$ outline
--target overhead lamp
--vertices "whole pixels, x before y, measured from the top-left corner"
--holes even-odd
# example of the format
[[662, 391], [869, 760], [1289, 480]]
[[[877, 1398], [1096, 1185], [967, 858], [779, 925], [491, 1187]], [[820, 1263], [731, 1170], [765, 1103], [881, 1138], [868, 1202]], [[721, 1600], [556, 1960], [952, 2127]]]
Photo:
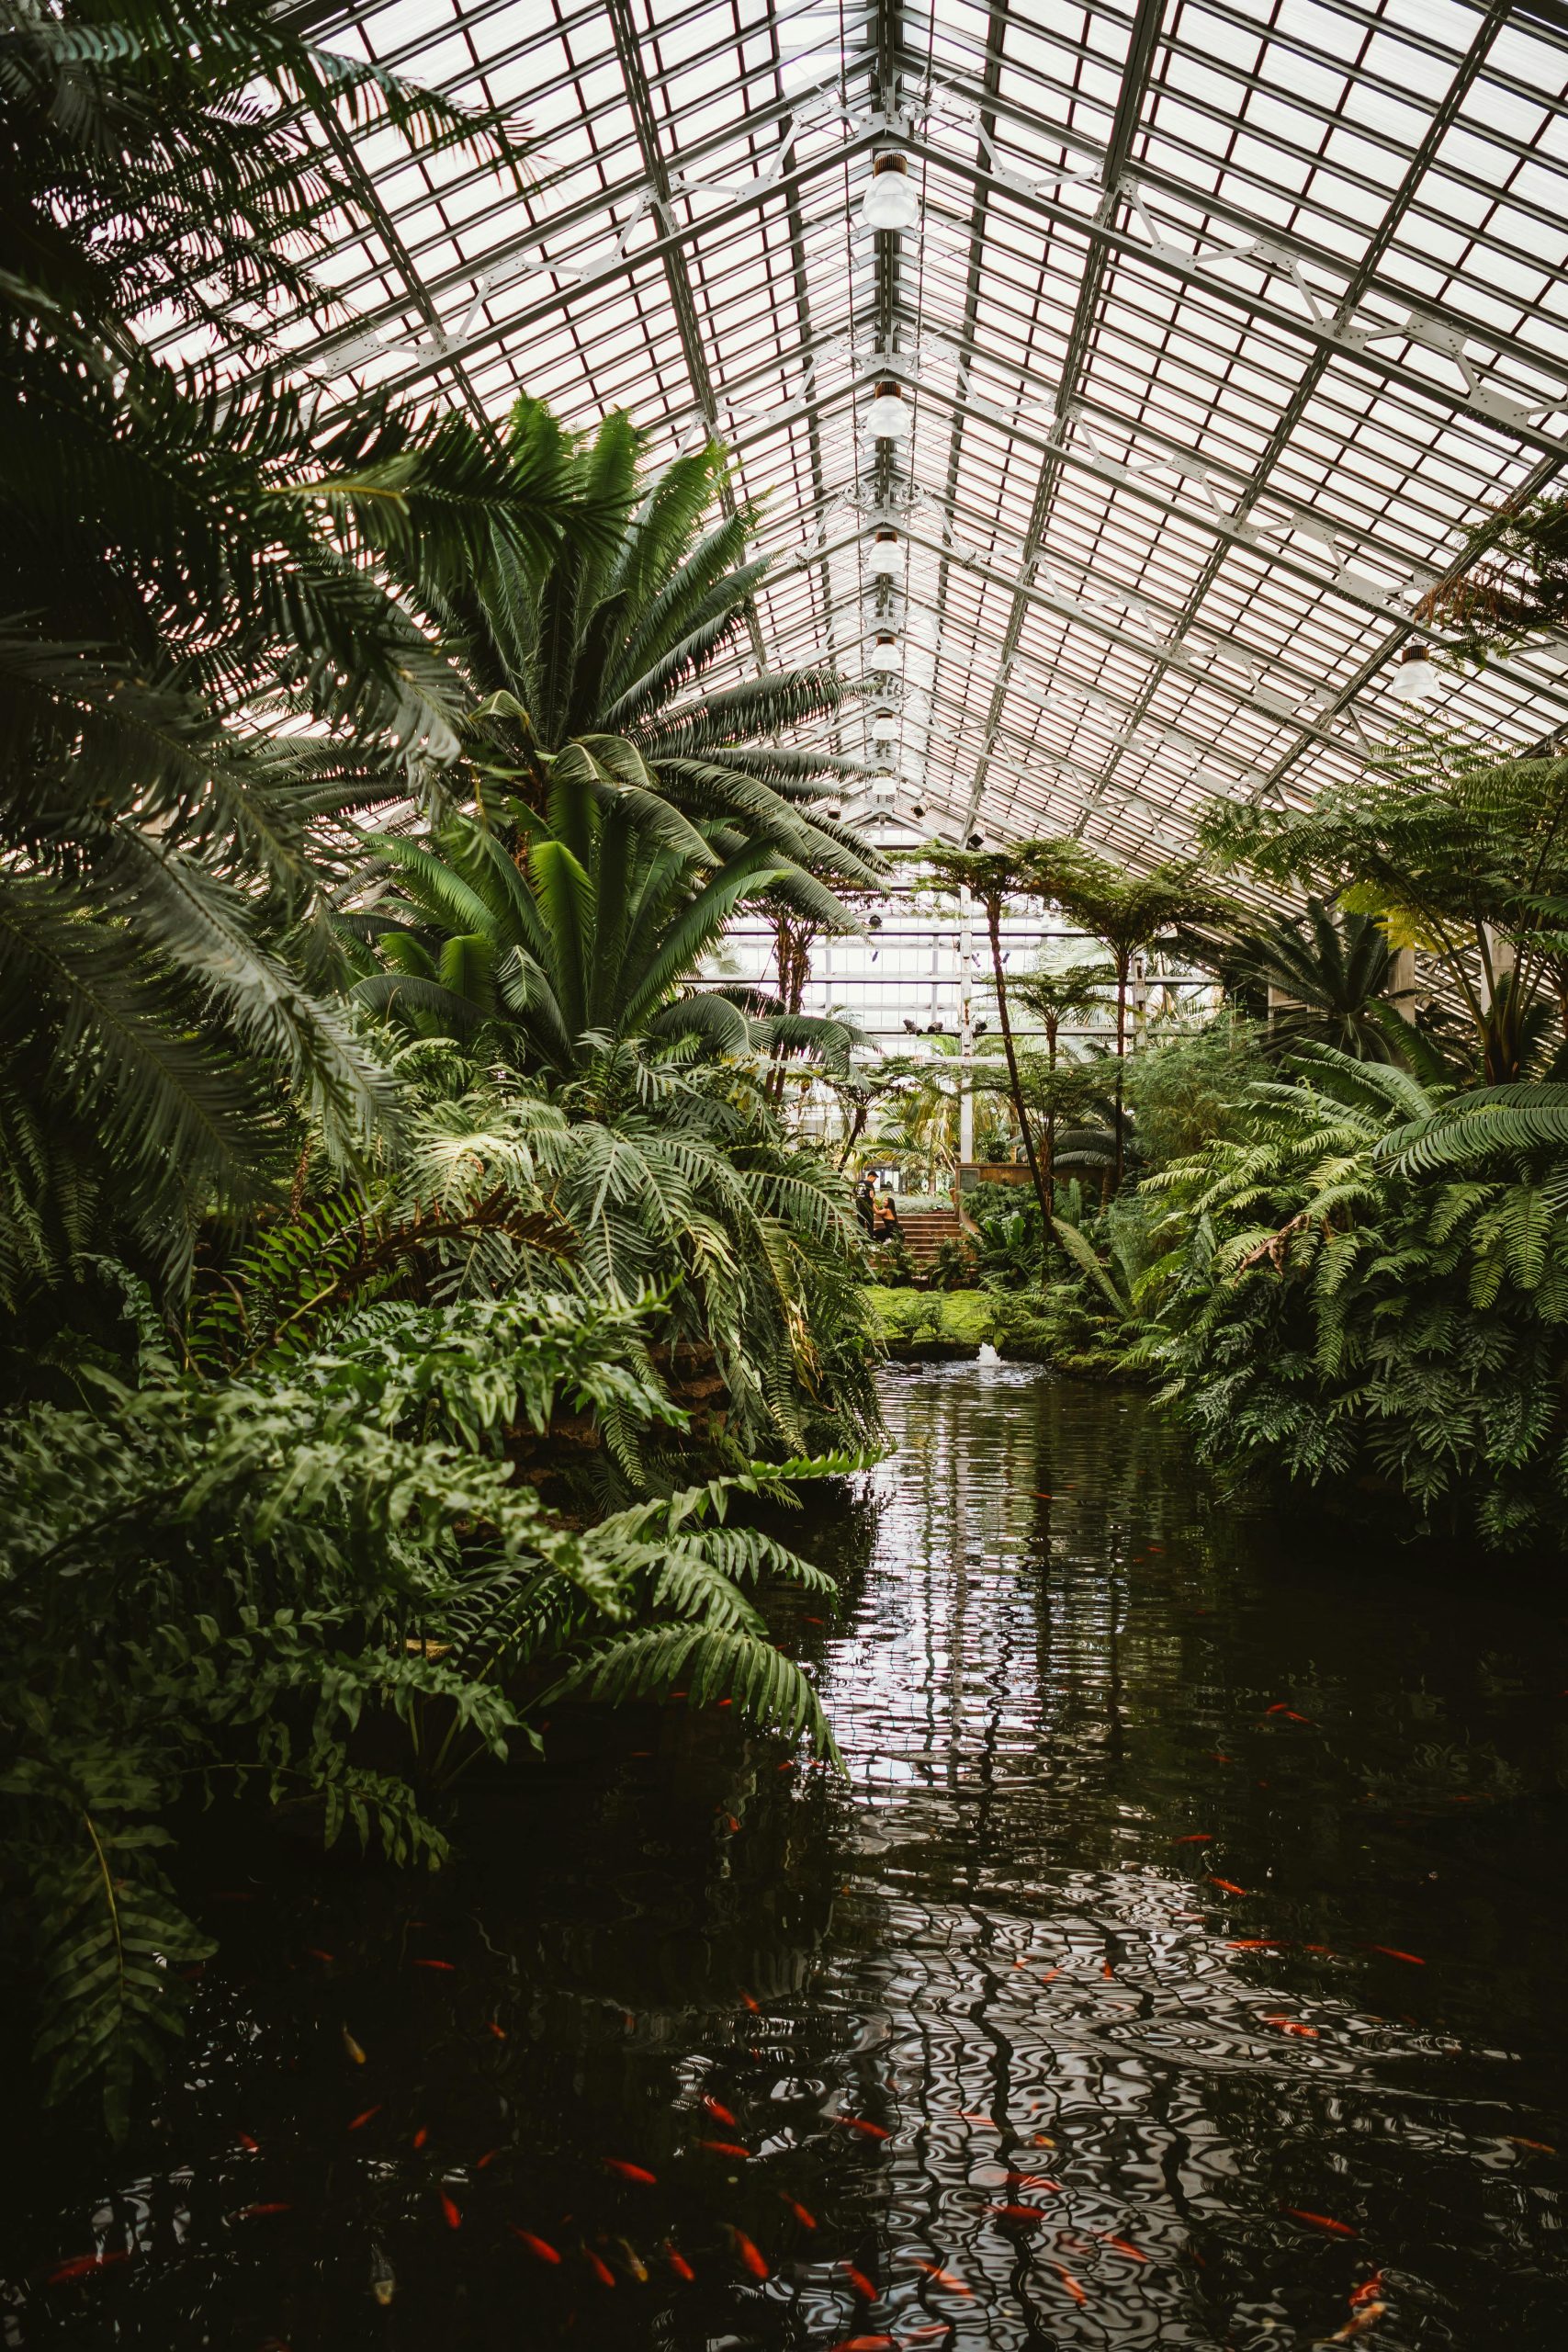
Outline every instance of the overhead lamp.
[[865, 426], [874, 438], [899, 441], [908, 437], [912, 424], [912, 412], [898, 383], [891, 379], [885, 379], [877, 383], [874, 394], [865, 413]]
[[879, 633], [866, 655], [866, 665], [870, 670], [895, 673], [901, 667], [901, 658], [897, 638], [890, 633]]
[[873, 161], [873, 174], [862, 201], [861, 217], [864, 225], [874, 231], [899, 232], [916, 228], [920, 219], [919, 196], [904, 155], [890, 153], [878, 155]]
[[869, 571], [873, 576], [883, 578], [897, 578], [901, 569], [902, 558], [897, 535], [890, 530], [878, 530], [872, 544], [869, 556]]
[[891, 742], [897, 741], [898, 734], [898, 723], [897, 718], [890, 714], [882, 714], [874, 718], [870, 730], [872, 741], [878, 742]]
[[1396, 701], [1415, 707], [1426, 706], [1437, 698], [1442, 688], [1442, 673], [1424, 648], [1409, 650], [1402, 656], [1390, 681], [1389, 691]]

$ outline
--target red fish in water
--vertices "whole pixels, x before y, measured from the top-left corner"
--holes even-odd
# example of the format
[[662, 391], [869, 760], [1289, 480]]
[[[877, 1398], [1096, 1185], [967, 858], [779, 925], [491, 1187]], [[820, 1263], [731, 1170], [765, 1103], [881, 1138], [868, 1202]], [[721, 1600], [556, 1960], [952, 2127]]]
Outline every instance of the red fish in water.
[[765, 2280], [772, 2275], [766, 2260], [753, 2242], [739, 2230], [731, 2228], [729, 2233], [739, 2257], [748, 2271], [759, 2280]]
[[732, 2111], [716, 2099], [708, 2095], [704, 2095], [699, 2103], [716, 2121], [732, 2128], [737, 2128], [738, 2120]]
[[971, 2296], [973, 2290], [953, 2274], [941, 2266], [930, 2263], [919, 2257], [910, 2256], [916, 2267], [948, 2290], [965, 2297]]
[[1555, 2154], [1557, 2152], [1554, 2146], [1517, 2135], [1502, 2135], [1509, 2143], [1529, 2151]]
[[343, 2041], [346, 2055], [354, 2064], [362, 2066], [367, 2064], [367, 2054], [344, 2025], [341, 2030]]
[[830, 2119], [835, 2123], [855, 2131], [870, 2138], [879, 2141], [886, 2141], [892, 2136], [890, 2131], [861, 2118], [840, 2114]]
[[1032, 2227], [1041, 2225], [1049, 2218], [1044, 2209], [1022, 2204], [989, 2205], [984, 2209], [988, 2216], [1024, 2226]]
[[730, 1698], [723, 1698], [715, 1702], [717, 1709], [722, 1710], [731, 1708], [734, 1701]]
[[1356, 2237], [1359, 2233], [1355, 2229], [1337, 2220], [1305, 2209], [1285, 2208], [1283, 2210], [1289, 2216], [1331, 2233], [1347, 2237]]
[[473, 2170], [477, 2171], [487, 2168], [502, 2151], [499, 2148], [492, 2148], [475, 2160]]
[[448, 2227], [456, 2231], [461, 2226], [462, 2218], [459, 2209], [450, 2196], [443, 2192], [440, 2199], [443, 2214]]
[[249, 2152], [259, 2152], [259, 2143], [250, 2133], [241, 2131], [236, 2135], [240, 2144]]
[[750, 2012], [754, 2014], [760, 2014], [760, 2005], [749, 1993], [741, 1992], [739, 1996], [743, 2006]]
[[254, 2218], [284, 2212], [292, 2210], [290, 2202], [276, 2200], [251, 2204], [241, 2210], [240, 2218]]
[[878, 2299], [879, 2290], [864, 2272], [846, 2261], [840, 2266], [849, 2282], [855, 2292], [867, 2301], [874, 2301]]
[[333, 1964], [334, 1961], [334, 1955], [330, 1952], [319, 1948], [306, 1948], [307, 1956], [312, 1957], [326, 1964]]
[[1213, 1842], [1213, 1833], [1189, 1833], [1173, 1838], [1169, 1841], [1175, 1845], [1184, 1845], [1190, 1843]]
[[1259, 1938], [1251, 1938], [1240, 1939], [1228, 1939], [1225, 1949], [1245, 1951], [1249, 1950], [1275, 1950], [1286, 1948], [1285, 1939]]
[[605, 2166], [626, 2179], [645, 2185], [656, 2185], [656, 2177], [651, 2171], [625, 2160], [607, 2157], [602, 2159]]
[[1394, 1958], [1411, 1964], [1423, 1965], [1427, 1964], [1420, 1957], [1400, 1949], [1373, 1944], [1370, 1949], [1383, 1955]]
[[1264, 1720], [1270, 1716], [1283, 1716], [1288, 1720], [1305, 1724], [1311, 1724], [1312, 1720], [1290, 1708], [1282, 1702], [1275, 1702], [1265, 1711]]
[[509, 2225], [514, 2234], [536, 2258], [552, 2266], [559, 2266], [562, 2258], [558, 2251], [547, 2241], [517, 2225]]
[[696, 2144], [704, 2150], [743, 2161], [750, 2161], [751, 2152], [739, 2143], [701, 2138]]
[[585, 2247], [583, 2251], [601, 2283], [613, 2289], [617, 2283], [614, 2273], [606, 2263], [592, 2250]]
[[846, 2339], [832, 2348], [832, 2352], [888, 2352], [888, 2348], [896, 2346], [897, 2339], [887, 2335], [861, 2335]]
[[670, 2267], [678, 2278], [688, 2283], [694, 2281], [696, 2272], [680, 2253], [667, 2243], [664, 2249]]
[[1209, 1882], [1221, 1889], [1236, 1896], [1245, 1896], [1248, 1894], [1247, 1890], [1233, 1882], [1214, 1874], [1208, 1873]]
[[48, 2274], [44, 2283], [51, 2285], [75, 2280], [95, 2274], [106, 2267], [130, 2260], [131, 2255], [128, 2248], [98, 2252], [70, 2258]]
[[1226, 1765], [1233, 1763], [1235, 1759], [1228, 1755], [1218, 1751], [1209, 1751], [1212, 1759]]
[[506, 2030], [494, 2021], [491, 2019], [488, 2023], [488, 2030], [494, 2038], [503, 2040], [507, 2038]]
[[1352, 2290], [1348, 2299], [1352, 2309], [1359, 2309], [1381, 2297], [1382, 2283], [1382, 2274], [1381, 2268], [1360, 2285]]
[[803, 2227], [815, 2232], [818, 2226], [816, 2219], [805, 2206], [781, 2191], [782, 2199], [788, 2206]]
[[1059, 1968], [1054, 1967], [1043, 1973], [1040, 1980], [1043, 1984], [1048, 1984], [1060, 1977], [1062, 1973]]
[[351, 2131], [359, 2130], [382, 2110], [382, 2106], [378, 2104], [358, 2113], [348, 2124], [347, 2129]]
[[1139, 2263], [1146, 2263], [1149, 2258], [1145, 2253], [1126, 2240], [1110, 2233], [1101, 2233], [1103, 2243]]
[[1371, 2302], [1356, 2313], [1329, 2340], [1335, 2342], [1349, 2341], [1375, 2324], [1386, 2312], [1387, 2305], [1380, 2301]]
[[428, 2138], [428, 2128], [421, 2126], [413, 2135], [412, 2144], [415, 2150], [423, 2148]]
[[1260, 2022], [1272, 2026], [1282, 2032], [1298, 2038], [1319, 2039], [1318, 2030], [1303, 2022], [1282, 2016], [1270, 2014], [1261, 2018]]
[[1104, 1961], [1102, 1966], [1102, 1977], [1109, 1980], [1114, 1978], [1114, 1971], [1111, 1961], [1108, 1956]]
[[415, 1958], [411, 1964], [414, 1966], [432, 1971], [445, 1973], [456, 1973], [455, 1964], [445, 1960], [431, 1958]]
[[1085, 2290], [1078, 2281], [1061, 2265], [1053, 2263], [1052, 2267], [1055, 2271], [1065, 2290], [1079, 2306], [1086, 2306], [1089, 2299]]

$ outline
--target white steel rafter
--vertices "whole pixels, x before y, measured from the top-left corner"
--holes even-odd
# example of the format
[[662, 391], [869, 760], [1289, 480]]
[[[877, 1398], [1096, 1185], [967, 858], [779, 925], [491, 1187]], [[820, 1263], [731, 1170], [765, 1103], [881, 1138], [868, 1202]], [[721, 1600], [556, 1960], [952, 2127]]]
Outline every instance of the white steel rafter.
[[[665, 451], [718, 434], [774, 563], [730, 657], [738, 671], [827, 660], [854, 673], [879, 626], [900, 639], [896, 792], [954, 835], [1073, 829], [1137, 862], [1180, 850], [1207, 796], [1309, 797], [1390, 731], [1390, 667], [1412, 639], [1443, 650], [1416, 607], [1476, 554], [1465, 535], [1568, 469], [1568, 14], [1557, 0], [365, 0], [304, 11], [322, 37], [530, 124], [535, 167], [521, 184], [459, 153], [418, 157], [379, 134], [355, 155], [362, 202], [334, 260], [346, 323], [324, 342], [288, 317], [273, 322], [278, 346], [331, 402], [363, 386], [456, 401], [493, 421], [524, 387], [579, 424], [624, 404]], [[1529, 744], [1568, 725], [1568, 648], [1546, 641], [1452, 680], [1445, 714], [1461, 732]], [[859, 208], [875, 154], [900, 153], [921, 197], [918, 229], [864, 231]], [[893, 376], [915, 416], [908, 441], [868, 441], [862, 421], [873, 384]], [[904, 541], [902, 578], [873, 580], [866, 547], [890, 523]], [[859, 706], [839, 729], [844, 749], [871, 749]]]

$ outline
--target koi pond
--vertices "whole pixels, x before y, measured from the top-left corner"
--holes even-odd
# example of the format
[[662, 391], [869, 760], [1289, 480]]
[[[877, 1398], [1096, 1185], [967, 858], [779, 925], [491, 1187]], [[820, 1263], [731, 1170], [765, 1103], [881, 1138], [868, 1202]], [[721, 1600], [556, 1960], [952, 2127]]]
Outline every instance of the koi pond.
[[1563, 1795], [1568, 1659], [1557, 1596], [1513, 1571], [1433, 1569], [1372, 1538], [1249, 1514], [1203, 1488], [1141, 1399], [1006, 1365], [885, 1375], [893, 1455], [852, 1492], [813, 1504], [791, 1536], [842, 1578], [838, 1603], [791, 1597], [778, 1635], [814, 1662], [849, 1777], [791, 1764], [719, 1709], [574, 1714], [551, 1727], [543, 1766], [472, 1788], [452, 1870], [427, 1879], [277, 1848], [214, 1859], [202, 1915], [222, 1943], [202, 1979], [177, 2074], [121, 2151], [51, 2118], [10, 2114], [6, 2345], [355, 2352], [354, 2347], [789, 2347], [1289, 2346], [1361, 2340], [1386, 2352], [1568, 2343], [1562, 2194], [1565, 2144]]

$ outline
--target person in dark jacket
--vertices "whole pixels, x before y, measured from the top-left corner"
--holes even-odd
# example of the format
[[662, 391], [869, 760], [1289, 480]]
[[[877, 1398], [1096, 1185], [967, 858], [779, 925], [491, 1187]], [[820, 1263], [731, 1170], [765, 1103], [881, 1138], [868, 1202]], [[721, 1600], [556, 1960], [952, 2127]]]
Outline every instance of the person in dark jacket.
[[854, 1192], [854, 1204], [856, 1214], [868, 1239], [874, 1239], [876, 1226], [876, 1206], [873, 1181], [869, 1173], [863, 1173], [858, 1181]]

